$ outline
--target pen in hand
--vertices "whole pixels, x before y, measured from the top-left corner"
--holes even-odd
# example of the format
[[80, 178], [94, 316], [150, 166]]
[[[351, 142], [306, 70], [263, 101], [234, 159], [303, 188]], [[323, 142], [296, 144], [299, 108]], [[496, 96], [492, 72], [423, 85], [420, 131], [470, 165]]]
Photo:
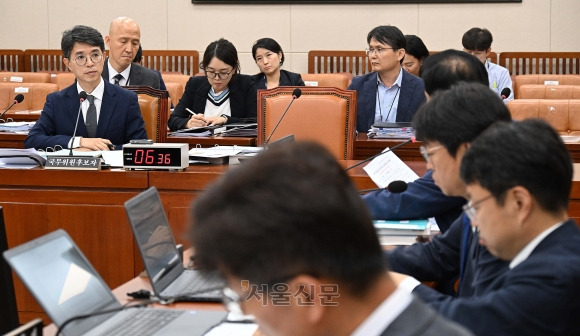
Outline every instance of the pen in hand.
[[193, 116], [197, 114], [188, 108], [185, 108], [185, 110]]

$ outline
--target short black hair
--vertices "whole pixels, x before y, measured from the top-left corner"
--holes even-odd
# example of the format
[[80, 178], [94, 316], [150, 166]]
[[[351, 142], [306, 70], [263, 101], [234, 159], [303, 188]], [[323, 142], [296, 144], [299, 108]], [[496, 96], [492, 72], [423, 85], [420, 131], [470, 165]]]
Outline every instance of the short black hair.
[[423, 63], [420, 75], [424, 82], [426, 92], [431, 96], [438, 90], [447, 90], [454, 84], [460, 81], [477, 82], [489, 86], [489, 80], [487, 71], [482, 63], [474, 56], [462, 51], [449, 49], [430, 56]]
[[480, 51], [484, 51], [488, 50], [491, 46], [493, 39], [492, 35], [489, 30], [480, 28], [472, 28], [463, 35], [462, 40], [462, 44], [465, 49], [470, 50]]
[[[399, 49], [406, 49], [407, 45], [406, 39], [400, 29], [395, 26], [387, 25], [374, 27], [367, 35], [367, 44], [370, 44], [371, 39], [375, 38], [374, 39], [383, 44], [389, 45], [395, 51]], [[402, 64], [404, 58], [402, 58], [400, 62]]]
[[341, 284], [341, 288], [354, 295], [364, 295], [386, 270], [386, 264], [368, 209], [360, 197], [348, 175], [329, 152], [318, 144], [307, 142], [295, 142], [272, 147], [253, 159], [231, 170], [196, 200], [192, 210], [191, 238], [200, 268], [207, 271], [218, 270], [224, 274], [261, 285], [302, 274], [332, 279]]
[[61, 50], [65, 58], [70, 59], [70, 55], [75, 43], [79, 42], [81, 43], [85, 43], [91, 46], [95, 46], [100, 48], [101, 52], [105, 52], [105, 45], [104, 40], [100, 32], [93, 28], [88, 26], [80, 25], [75, 25], [72, 29], [64, 31], [61, 41]]
[[473, 142], [463, 158], [460, 171], [461, 177], [466, 184], [478, 183], [492, 194], [499, 204], [503, 204], [506, 191], [515, 186], [522, 186], [531, 193], [541, 208], [555, 214], [567, 209], [571, 190], [573, 171], [573, 165], [570, 155], [558, 133], [545, 120], [535, 119], [527, 119], [522, 121], [496, 123]]
[[406, 48], [406, 54], [413, 55], [417, 60], [422, 60], [430, 56], [430, 54], [427, 48], [423, 42], [421, 38], [415, 35], [405, 35], [407, 43]]
[[256, 53], [258, 48], [262, 48], [270, 51], [276, 53], [276, 54], [281, 53], [281, 61], [280, 65], [283, 65], [285, 59], [283, 50], [282, 49], [278, 42], [271, 38], [261, 38], [255, 42], [252, 48], [252, 54], [255, 61], [256, 61]]
[[426, 104], [422, 105], [415, 115], [413, 121], [417, 139], [426, 142], [439, 142], [446, 148], [451, 155], [455, 157], [457, 150], [461, 144], [471, 142], [488, 127], [498, 120], [511, 121], [510, 112], [502, 101], [488, 86], [478, 83], [459, 82], [448, 90], [438, 92]]
[[200, 69], [204, 70], [215, 56], [217, 58], [226, 64], [232, 66], [235, 74], [240, 73], [240, 65], [237, 50], [233, 44], [229, 41], [221, 37], [220, 39], [212, 42], [208, 45], [204, 53], [202, 61], [200, 64]]

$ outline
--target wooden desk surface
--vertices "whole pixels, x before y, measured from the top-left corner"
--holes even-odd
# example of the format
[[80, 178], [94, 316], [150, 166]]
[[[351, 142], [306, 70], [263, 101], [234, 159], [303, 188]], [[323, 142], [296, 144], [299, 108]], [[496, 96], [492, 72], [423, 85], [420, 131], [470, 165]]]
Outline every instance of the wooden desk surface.
[[[191, 202], [213, 181], [230, 169], [236, 169], [236, 165], [193, 165], [182, 172], [105, 170], [101, 171], [66, 171], [37, 169], [25, 170], [2, 170], [0, 181], [0, 204], [4, 210], [9, 247], [13, 247], [60, 228], [68, 232], [111, 288], [116, 288], [138, 275], [143, 267], [123, 205], [129, 199], [151, 186], [158, 188], [168, 219], [177, 242], [189, 246], [187, 227]], [[37, 317], [46, 317], [38, 305], [19, 280], [15, 278], [16, 293], [21, 323]], [[575, 173], [570, 202], [569, 217], [580, 218], [580, 164], [575, 164]], [[358, 189], [375, 188], [374, 184], [366, 174], [362, 165], [348, 171]], [[421, 176], [425, 171], [425, 161], [409, 161], [409, 166]], [[343, 167], [349, 167], [359, 161], [341, 161]]]

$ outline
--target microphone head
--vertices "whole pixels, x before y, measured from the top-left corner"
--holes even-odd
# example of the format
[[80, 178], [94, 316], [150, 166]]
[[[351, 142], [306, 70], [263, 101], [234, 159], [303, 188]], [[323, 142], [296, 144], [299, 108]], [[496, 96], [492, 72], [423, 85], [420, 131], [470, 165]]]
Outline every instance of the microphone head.
[[21, 94], [19, 94], [15, 96], [14, 101], [16, 103], [20, 103], [24, 100], [24, 96]]
[[505, 99], [510, 96], [511, 92], [511, 89], [507, 87], [503, 89], [502, 90], [500, 94], [501, 98], [504, 99]]
[[88, 96], [86, 92], [84, 91], [80, 91], [78, 95], [80, 100], [81, 100], [81, 102], [85, 100], [87, 97]]
[[299, 98], [301, 95], [301, 89], [297, 88], [295, 89], [294, 89], [292, 94], [295, 99]]
[[392, 193], [399, 193], [403, 192], [407, 190], [407, 183], [404, 181], [398, 180], [394, 180], [396, 181], [392, 181], [387, 187], [387, 190], [391, 192]]

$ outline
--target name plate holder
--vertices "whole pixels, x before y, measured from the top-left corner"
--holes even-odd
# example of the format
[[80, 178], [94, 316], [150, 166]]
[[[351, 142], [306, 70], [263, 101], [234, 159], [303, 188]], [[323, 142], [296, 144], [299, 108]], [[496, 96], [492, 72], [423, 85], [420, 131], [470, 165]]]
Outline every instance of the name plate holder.
[[44, 169], [55, 169], [78, 170], [101, 170], [101, 158], [93, 156], [81, 156], [75, 155], [73, 156], [48, 156], [45, 165]]

